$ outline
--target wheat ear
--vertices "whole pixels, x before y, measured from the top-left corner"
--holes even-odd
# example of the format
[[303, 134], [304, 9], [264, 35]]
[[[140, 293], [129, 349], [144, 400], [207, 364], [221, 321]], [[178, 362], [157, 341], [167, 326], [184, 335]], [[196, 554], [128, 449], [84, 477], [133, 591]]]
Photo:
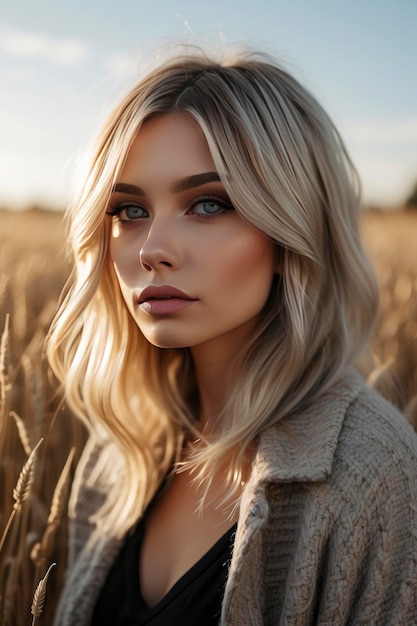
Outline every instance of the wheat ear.
[[64, 497], [64, 490], [67, 484], [70, 469], [76, 450], [74, 446], [70, 451], [55, 488], [52, 500], [50, 512], [48, 518], [48, 524], [55, 524], [59, 522], [59, 519], [62, 512]]
[[34, 478], [35, 463], [38, 450], [43, 441], [43, 437], [32, 451], [28, 459], [24, 465], [19, 476], [15, 489], [13, 491], [13, 497], [15, 501], [14, 509], [18, 510], [22, 504], [24, 500], [26, 500], [29, 494]]
[[15, 501], [13, 508], [0, 542], [0, 553], [2, 549], [7, 535], [16, 513], [20, 508], [24, 500], [26, 500], [30, 492], [31, 487], [33, 483], [34, 477], [35, 462], [39, 448], [43, 441], [43, 437], [32, 451], [21, 471], [15, 488], [13, 491], [13, 498]]
[[46, 594], [46, 590], [48, 578], [52, 569], [57, 563], [52, 563], [48, 569], [45, 575], [38, 584], [33, 597], [31, 609], [32, 619], [32, 626], [35, 626], [36, 618], [41, 616], [44, 606]]
[[30, 456], [32, 450], [30, 443], [30, 438], [25, 424], [21, 417], [14, 411], [10, 411], [9, 415], [15, 420], [16, 425], [21, 443], [28, 457]]
[[9, 371], [9, 343], [10, 335], [9, 328], [10, 314], [6, 314], [5, 324], [0, 343], [0, 405], [4, 406], [6, 399], [7, 392], [10, 388]]

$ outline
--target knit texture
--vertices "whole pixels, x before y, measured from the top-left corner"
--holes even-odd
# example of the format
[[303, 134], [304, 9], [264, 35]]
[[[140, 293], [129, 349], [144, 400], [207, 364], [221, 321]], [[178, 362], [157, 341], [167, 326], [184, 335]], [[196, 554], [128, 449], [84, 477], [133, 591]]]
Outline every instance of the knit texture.
[[[376, 393], [368, 389], [356, 373], [349, 374], [305, 411], [287, 418], [285, 429], [282, 424], [266, 429], [261, 435], [252, 473], [243, 493], [233, 555], [224, 597], [221, 626], [283, 625], [288, 626], [340, 626], [344, 625], [409, 626], [417, 623], [417, 438], [403, 417]], [[72, 499], [72, 517], [70, 525], [70, 555], [66, 583], [55, 619], [55, 626], [88, 626], [98, 593], [120, 546], [118, 539], [103, 535], [88, 521], [105, 496], [105, 491], [91, 491], [86, 481], [102, 451], [91, 441], [78, 468]]]

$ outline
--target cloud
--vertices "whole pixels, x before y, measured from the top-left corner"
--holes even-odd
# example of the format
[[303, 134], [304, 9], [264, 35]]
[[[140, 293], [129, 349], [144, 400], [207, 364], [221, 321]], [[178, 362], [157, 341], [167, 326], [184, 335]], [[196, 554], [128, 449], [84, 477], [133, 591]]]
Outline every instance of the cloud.
[[126, 81], [137, 75], [141, 56], [140, 52], [133, 53], [119, 52], [113, 52], [103, 56], [100, 61], [101, 68], [104, 70], [105, 74], [113, 78], [117, 78], [119, 83], [120, 82]]
[[54, 37], [41, 32], [25, 31], [12, 28], [4, 25], [0, 25], [0, 51], [8, 56], [23, 59], [37, 59], [46, 60], [52, 64], [64, 66], [69, 66], [78, 65], [86, 62], [90, 56], [90, 50], [88, 46], [78, 39], [74, 38], [64, 38]]

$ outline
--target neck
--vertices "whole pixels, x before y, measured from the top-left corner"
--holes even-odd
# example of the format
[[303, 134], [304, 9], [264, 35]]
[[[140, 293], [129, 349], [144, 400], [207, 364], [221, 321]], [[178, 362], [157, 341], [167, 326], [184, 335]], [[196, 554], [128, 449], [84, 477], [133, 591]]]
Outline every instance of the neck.
[[225, 342], [218, 342], [218, 346], [210, 346], [209, 350], [207, 346], [198, 346], [192, 349], [192, 354], [196, 375], [197, 384], [199, 392], [201, 421], [201, 426], [207, 434], [214, 434], [218, 428], [218, 417], [225, 405], [233, 390], [235, 375], [235, 370], [234, 366], [236, 358], [236, 351], [230, 351]]

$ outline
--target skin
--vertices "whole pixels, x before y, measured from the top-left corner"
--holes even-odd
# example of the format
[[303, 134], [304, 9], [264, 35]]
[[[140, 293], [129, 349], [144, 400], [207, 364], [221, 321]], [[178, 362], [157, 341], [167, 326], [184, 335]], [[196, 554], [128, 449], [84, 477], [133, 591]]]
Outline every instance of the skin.
[[[198, 125], [189, 115], [175, 112], [157, 117], [145, 122], [131, 147], [108, 211], [114, 215], [110, 247], [111, 256], [125, 303], [143, 335], [154, 345], [165, 348], [190, 348], [195, 366], [200, 396], [203, 425], [207, 433], [215, 433], [216, 416], [230, 390], [232, 379], [230, 367], [238, 350], [247, 341], [268, 298], [275, 270], [275, 248], [273, 242], [261, 231], [239, 216], [232, 206], [220, 180], [189, 179], [210, 172], [209, 178], [217, 178], [216, 169], [203, 133]], [[211, 498], [222, 485], [222, 476], [217, 476], [201, 516], [195, 512], [202, 494], [186, 471], [174, 476], [153, 507], [148, 522], [139, 565], [142, 595], [149, 604], [155, 605], [182, 575], [199, 559], [232, 524], [236, 518], [215, 505]], [[154, 314], [138, 303], [144, 288], [166, 284], [181, 290], [193, 299], [185, 308], [170, 314]]]

